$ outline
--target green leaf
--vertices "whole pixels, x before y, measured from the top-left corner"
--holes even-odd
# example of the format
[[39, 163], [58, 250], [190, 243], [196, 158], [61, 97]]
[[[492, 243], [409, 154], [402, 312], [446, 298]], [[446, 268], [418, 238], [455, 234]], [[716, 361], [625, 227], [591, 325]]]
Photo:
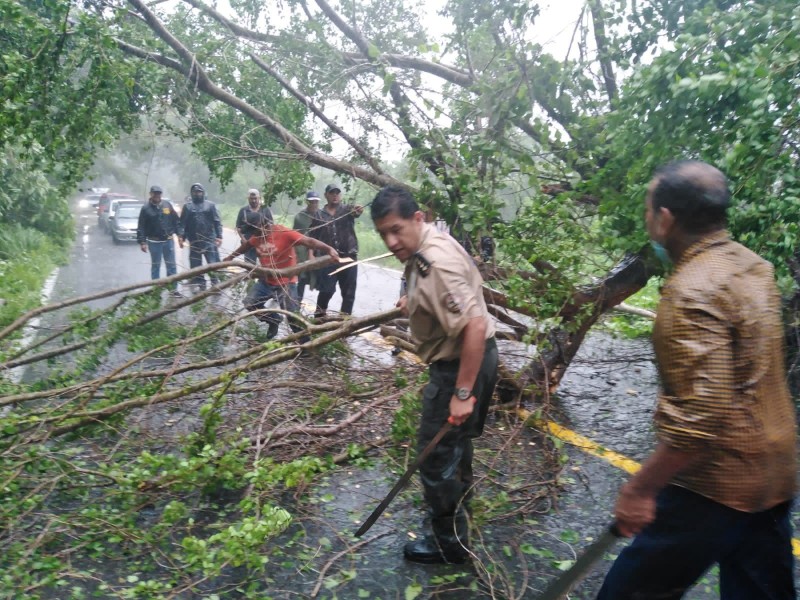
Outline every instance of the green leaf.
[[405, 600], [414, 600], [421, 594], [423, 589], [422, 585], [415, 582], [409, 585], [405, 588], [404, 597]]

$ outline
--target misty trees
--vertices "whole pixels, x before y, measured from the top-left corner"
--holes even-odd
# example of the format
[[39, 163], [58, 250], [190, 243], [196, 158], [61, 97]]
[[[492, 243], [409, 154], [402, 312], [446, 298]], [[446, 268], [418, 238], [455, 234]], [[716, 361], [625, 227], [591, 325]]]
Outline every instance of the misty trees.
[[144, 105], [142, 96], [137, 93], [137, 64], [120, 61], [102, 23], [81, 17], [81, 12], [69, 2], [22, 2], [2, 0], [0, 4], [3, 26], [0, 36], [0, 96], [2, 103], [0, 114], [0, 166], [5, 184], [0, 192], [0, 219], [4, 223], [19, 223], [51, 235], [56, 239], [72, 239], [72, 228], [67, 199], [91, 165], [96, 147], [111, 144], [121, 130], [132, 127]]

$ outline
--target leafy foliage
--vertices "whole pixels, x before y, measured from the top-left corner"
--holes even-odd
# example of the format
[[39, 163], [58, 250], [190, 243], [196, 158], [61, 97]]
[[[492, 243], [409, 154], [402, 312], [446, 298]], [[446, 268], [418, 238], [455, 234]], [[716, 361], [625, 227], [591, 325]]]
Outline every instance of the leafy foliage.
[[121, 129], [128, 129], [135, 124], [135, 114], [143, 105], [135, 84], [136, 74], [144, 67], [123, 61], [115, 52], [110, 33], [103, 24], [68, 2], [49, 2], [1, 0], [0, 13], [4, 26], [0, 41], [0, 97], [4, 109], [0, 113], [0, 168], [4, 180], [13, 183], [4, 187], [0, 201], [0, 218], [5, 222], [20, 222], [57, 237], [69, 239], [72, 235], [66, 199], [92, 162], [94, 148], [111, 143]]
[[[800, 214], [800, 185], [797, 181], [800, 78], [798, 71], [800, 21], [791, 2], [761, 3], [733, 4], [731, 10], [721, 11], [710, 5], [691, 14], [680, 34], [674, 38], [674, 50], [662, 54], [649, 65], [638, 70], [627, 83], [618, 109], [609, 116], [609, 162], [595, 179], [592, 187], [604, 200], [601, 208], [609, 244], [620, 249], [634, 250], [646, 240], [640, 224], [645, 185], [655, 166], [679, 158], [698, 158], [720, 166], [733, 179], [735, 204], [730, 216], [730, 227], [734, 236], [755, 251], [770, 259], [783, 275], [787, 274], [786, 260], [795, 252]], [[742, 19], [747, 19], [748, 28], [741, 28]]]

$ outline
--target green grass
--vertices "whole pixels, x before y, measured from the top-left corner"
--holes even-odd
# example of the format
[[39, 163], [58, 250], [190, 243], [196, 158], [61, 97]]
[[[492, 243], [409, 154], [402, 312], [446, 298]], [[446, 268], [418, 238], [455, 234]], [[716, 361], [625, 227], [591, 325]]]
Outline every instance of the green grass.
[[[651, 319], [623, 313], [614, 312], [609, 314], [603, 322], [603, 326], [614, 334], [630, 338], [643, 337], [651, 335], [653, 322]], [[635, 307], [655, 311], [660, 298], [659, 288], [662, 283], [661, 278], [651, 278], [646, 286], [633, 295], [626, 299], [625, 303]]]
[[0, 228], [0, 298], [3, 302], [0, 306], [0, 326], [6, 326], [22, 314], [41, 305], [41, 292], [44, 282], [57, 265], [65, 262], [67, 255], [66, 248], [58, 246], [47, 235], [32, 229], [25, 228], [17, 224], [2, 224]]

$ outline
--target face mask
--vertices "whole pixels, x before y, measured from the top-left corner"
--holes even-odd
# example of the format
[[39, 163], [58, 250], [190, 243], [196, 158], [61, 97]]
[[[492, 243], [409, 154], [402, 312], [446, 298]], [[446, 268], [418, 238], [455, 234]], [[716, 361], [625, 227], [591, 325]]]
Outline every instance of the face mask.
[[651, 240], [651, 245], [657, 258], [663, 265], [668, 266], [672, 264], [672, 261], [669, 255], [667, 249], [663, 245], [659, 243], [654, 240]]

